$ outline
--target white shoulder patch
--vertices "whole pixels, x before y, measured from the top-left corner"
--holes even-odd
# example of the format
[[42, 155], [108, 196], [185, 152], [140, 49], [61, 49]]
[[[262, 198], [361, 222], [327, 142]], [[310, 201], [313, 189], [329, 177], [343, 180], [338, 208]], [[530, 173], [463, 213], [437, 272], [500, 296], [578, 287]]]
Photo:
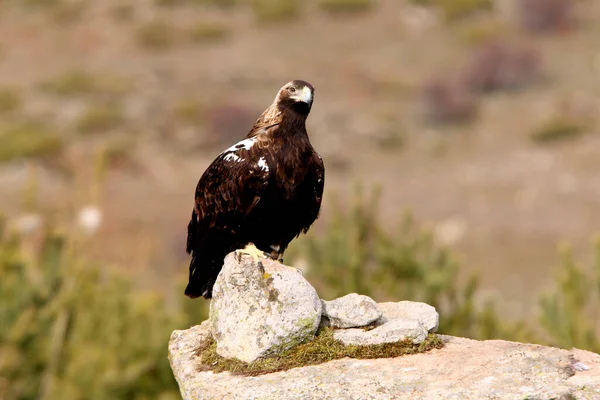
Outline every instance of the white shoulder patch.
[[260, 158], [257, 164], [263, 171], [268, 172], [269, 170], [269, 168], [266, 161], [264, 157], [260, 157]]
[[221, 153], [222, 154], [228, 152], [235, 152], [235, 151], [243, 149], [248, 150], [254, 145], [256, 141], [256, 137], [245, 139], [235, 144]]
[[224, 160], [229, 161], [235, 161], [237, 162], [244, 161], [244, 159], [242, 159], [236, 154], [232, 152], [231, 152], [224, 157]]

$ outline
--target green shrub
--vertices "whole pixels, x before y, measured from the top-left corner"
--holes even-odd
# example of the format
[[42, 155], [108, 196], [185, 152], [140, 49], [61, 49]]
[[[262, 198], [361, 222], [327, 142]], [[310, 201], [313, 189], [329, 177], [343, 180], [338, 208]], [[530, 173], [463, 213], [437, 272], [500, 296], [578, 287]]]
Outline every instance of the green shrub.
[[3, 306], [0, 310], [0, 353], [4, 355], [0, 373], [12, 383], [2, 397], [9, 400], [42, 398], [47, 399], [132, 399], [153, 398], [170, 392], [175, 400], [176, 389], [171, 372], [164, 353], [168, 338], [174, 322], [163, 309], [163, 301], [155, 295], [136, 294], [127, 280], [71, 258], [64, 238], [48, 234], [40, 252], [29, 258], [20, 250], [20, 242], [5, 233], [0, 246], [0, 302]]
[[296, 0], [252, 0], [252, 9], [257, 20], [261, 22], [275, 22], [291, 20], [299, 16], [301, 9], [301, 3]]
[[339, 203], [330, 208], [334, 210], [328, 217], [329, 221], [321, 235], [312, 234], [302, 238], [286, 254], [286, 264], [293, 265], [301, 259], [308, 264], [307, 279], [314, 285], [323, 298], [330, 299], [353, 292], [369, 296], [379, 301], [395, 301], [404, 300], [423, 301], [436, 307], [440, 314], [440, 333], [470, 337], [505, 337], [512, 333], [512, 327], [501, 327], [491, 305], [481, 311], [476, 308], [474, 297], [478, 284], [477, 278], [472, 275], [464, 286], [458, 284], [458, 265], [447, 250], [436, 245], [433, 241], [431, 233], [417, 228], [408, 214], [397, 227], [395, 234], [389, 234], [382, 227], [377, 214], [378, 206], [378, 196], [375, 192], [369, 199], [359, 191], [349, 212], [343, 212]]
[[186, 315], [167, 307], [164, 300], [156, 293], [142, 293], [133, 287], [131, 278], [119, 275], [105, 268], [99, 268], [78, 258], [75, 244], [66, 237], [46, 233], [37, 253], [26, 252], [21, 240], [5, 230], [0, 230], [0, 337], [0, 376], [8, 380], [9, 386], [4, 388], [0, 384], [0, 397], [7, 400], [28, 399], [176, 399], [180, 397], [167, 360], [167, 343], [172, 330], [187, 326]]
[[320, 0], [318, 4], [320, 9], [327, 13], [334, 14], [352, 14], [361, 13], [366, 11], [373, 7], [373, 0]]
[[7, 161], [15, 159], [30, 157], [38, 157], [54, 155], [60, 152], [64, 146], [63, 140], [60, 136], [38, 123], [16, 123], [5, 127], [0, 126], [0, 161]]
[[580, 136], [586, 132], [586, 126], [582, 123], [572, 119], [561, 117], [557, 117], [543, 123], [531, 133], [530, 137], [533, 142], [541, 144], [574, 139]]
[[600, 240], [596, 239], [594, 246], [595, 257], [589, 266], [583, 266], [575, 262], [570, 247], [565, 247], [562, 252], [563, 258], [561, 267], [556, 276], [554, 288], [542, 296], [540, 302], [540, 322], [550, 339], [550, 344], [556, 346], [567, 349], [575, 347], [600, 353], [600, 338], [597, 334], [600, 330], [600, 279]]

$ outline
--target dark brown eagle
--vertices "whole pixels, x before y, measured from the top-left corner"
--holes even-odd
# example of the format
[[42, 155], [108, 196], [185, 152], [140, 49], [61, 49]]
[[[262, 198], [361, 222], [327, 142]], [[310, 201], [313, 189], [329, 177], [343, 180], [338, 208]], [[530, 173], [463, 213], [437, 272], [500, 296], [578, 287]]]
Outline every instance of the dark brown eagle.
[[265, 110], [255, 123], [246, 138], [221, 153], [204, 172], [197, 185], [195, 193], [195, 204], [188, 227], [187, 252], [192, 255], [189, 271], [189, 281], [184, 294], [191, 298], [203, 297], [211, 298], [214, 283], [221, 269], [225, 255], [241, 248], [243, 253], [280, 259], [290, 242], [302, 232], [306, 233], [319, 214], [324, 186], [324, 163], [310, 143], [305, 123], [314, 99], [314, 87], [303, 80], [294, 80], [283, 86], [279, 91], [272, 105]]

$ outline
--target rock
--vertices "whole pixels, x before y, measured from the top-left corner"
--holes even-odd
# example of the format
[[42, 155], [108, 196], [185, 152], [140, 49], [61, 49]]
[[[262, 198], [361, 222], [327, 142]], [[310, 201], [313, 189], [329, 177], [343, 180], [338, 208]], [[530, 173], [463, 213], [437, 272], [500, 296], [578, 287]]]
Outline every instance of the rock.
[[[201, 345], [211, 338], [211, 334], [208, 319], [199, 325], [190, 328], [186, 330], [176, 330], [172, 332], [169, 343], [169, 358], [172, 370], [177, 380], [182, 382], [190, 382], [194, 380], [198, 374], [196, 362], [198, 356], [197, 351]], [[180, 384], [180, 391], [184, 399], [189, 399], [193, 398], [195, 389], [193, 387]]]
[[379, 303], [378, 305], [383, 314], [381, 321], [384, 324], [387, 320], [404, 319], [416, 319], [430, 332], [436, 332], [439, 324], [439, 314], [433, 306], [422, 302], [404, 301], [398, 302], [389, 302]]
[[[260, 376], [246, 377], [228, 373], [198, 372], [198, 348], [202, 338], [209, 334], [208, 326], [202, 325], [183, 331], [173, 331], [169, 345], [169, 359], [184, 400], [221, 399], [296, 399], [300, 400], [357, 399], [383, 400], [392, 399], [569, 399], [600, 399], [600, 355], [579, 350], [570, 351], [548, 347], [496, 340], [480, 341], [440, 335], [446, 346], [440, 350], [394, 358], [365, 360], [341, 359], [318, 365], [298, 368]], [[579, 371], [572, 367], [572, 356], [589, 370]]]
[[391, 320], [371, 330], [353, 329], [340, 330], [334, 332], [334, 338], [341, 341], [346, 345], [369, 345], [395, 342], [406, 339], [411, 339], [413, 343], [421, 343], [426, 339], [428, 332], [418, 320]]
[[217, 354], [227, 358], [236, 358], [245, 362], [251, 362], [260, 357], [286, 350], [298, 344], [312, 339], [319, 325], [322, 305], [320, 299], [315, 290], [295, 268], [288, 267], [271, 260], [263, 260], [259, 263], [255, 263], [250, 256], [242, 256], [241, 261], [237, 260], [233, 252], [224, 259], [224, 265], [215, 283], [210, 308], [210, 325], [213, 337], [217, 343]]
[[322, 314], [322, 319], [321, 323], [325, 326], [332, 326], [338, 328], [349, 328], [366, 326], [381, 318], [383, 314], [380, 310], [376, 302], [367, 296], [352, 293], [330, 301], [322, 300], [323, 309]]
[[437, 330], [439, 322], [439, 315], [434, 307], [424, 303], [407, 301], [391, 302], [378, 304], [379, 309], [383, 312], [383, 316], [376, 322], [376, 326], [373, 330], [353, 329], [340, 330], [334, 332], [334, 338], [341, 341], [347, 345], [368, 345], [394, 342], [408, 338], [415, 343], [420, 343], [424, 341], [429, 332], [433, 332]]

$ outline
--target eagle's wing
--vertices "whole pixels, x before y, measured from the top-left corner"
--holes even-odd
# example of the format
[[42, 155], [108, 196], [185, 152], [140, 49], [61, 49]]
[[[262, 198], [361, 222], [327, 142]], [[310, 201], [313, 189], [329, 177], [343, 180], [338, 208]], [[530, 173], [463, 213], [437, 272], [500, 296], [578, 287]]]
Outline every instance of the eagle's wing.
[[251, 148], [259, 141], [255, 138], [248, 138], [238, 143], [221, 153], [206, 170], [197, 184], [195, 195], [195, 204], [188, 227], [187, 252], [189, 253], [200, 244], [213, 229], [235, 231], [244, 219], [260, 201], [262, 193], [267, 189], [271, 172], [266, 164], [266, 160]]

